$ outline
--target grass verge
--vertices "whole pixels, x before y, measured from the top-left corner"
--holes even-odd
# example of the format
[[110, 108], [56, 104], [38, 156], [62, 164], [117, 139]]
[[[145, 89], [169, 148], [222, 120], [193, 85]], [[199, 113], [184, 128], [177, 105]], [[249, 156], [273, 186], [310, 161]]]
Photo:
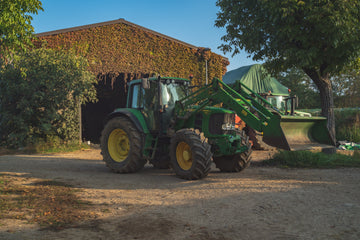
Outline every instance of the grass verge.
[[53, 144], [45, 143], [37, 144], [36, 146], [32, 147], [34, 153], [52, 153], [67, 152], [71, 152], [79, 150], [88, 149], [90, 148], [90, 146], [86, 144], [77, 142], [75, 141], [76, 142], [72, 142], [57, 144]]
[[35, 145], [28, 146], [24, 148], [18, 149], [11, 149], [3, 147], [0, 147], [0, 156], [3, 155], [26, 154], [47, 154], [51, 153], [72, 152], [80, 150], [89, 149], [90, 149], [90, 146], [84, 143], [80, 144], [77, 142], [73, 142], [71, 143], [56, 144], [43, 143]]
[[280, 151], [273, 156], [272, 159], [266, 160], [262, 163], [265, 165], [272, 166], [276, 166], [284, 168], [327, 168], [350, 167], [360, 167], [360, 151], [355, 151], [352, 156], [340, 154], [326, 154], [321, 152], [299, 151]]
[[75, 222], [93, 217], [88, 214], [85, 210], [91, 206], [90, 202], [82, 201], [78, 196], [79, 190], [74, 189], [69, 185], [60, 182], [48, 180], [42, 181], [37, 181], [30, 185], [24, 185], [19, 177], [8, 175], [0, 175], [0, 223], [9, 219], [21, 220], [30, 223], [38, 223], [42, 228], [46, 228], [54, 230], [60, 230]]

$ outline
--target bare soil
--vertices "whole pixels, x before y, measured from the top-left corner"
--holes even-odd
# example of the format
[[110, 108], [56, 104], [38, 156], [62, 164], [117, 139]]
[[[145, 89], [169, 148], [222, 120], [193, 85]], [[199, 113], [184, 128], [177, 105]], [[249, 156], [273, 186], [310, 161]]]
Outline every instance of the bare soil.
[[0, 222], [0, 239], [180, 239], [217, 240], [226, 239], [360, 239], [360, 169], [344, 168], [327, 170], [311, 169], [281, 169], [260, 166], [261, 160], [268, 158], [271, 152], [254, 152], [252, 165], [241, 173], [221, 173], [214, 167], [208, 177], [197, 181], [186, 181], [175, 177], [171, 170], [159, 170], [147, 165], [140, 172], [133, 174], [114, 174], [103, 163], [99, 150], [88, 150], [73, 153], [46, 155], [16, 155], [0, 157], [0, 174], [16, 175], [22, 179], [23, 184], [29, 184], [33, 181], [41, 179], [46, 180], [50, 179], [70, 184], [81, 191], [81, 198], [94, 204], [92, 208], [87, 210], [95, 217], [74, 224], [64, 229], [56, 231], [42, 228], [36, 224], [29, 224], [22, 220]]

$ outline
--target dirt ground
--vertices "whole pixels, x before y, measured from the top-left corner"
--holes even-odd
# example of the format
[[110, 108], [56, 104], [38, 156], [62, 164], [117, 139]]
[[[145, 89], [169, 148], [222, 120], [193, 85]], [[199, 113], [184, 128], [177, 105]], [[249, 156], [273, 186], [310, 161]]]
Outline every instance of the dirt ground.
[[83, 190], [81, 197], [93, 203], [95, 208], [88, 210], [96, 213], [96, 218], [76, 224], [60, 231], [55, 231], [40, 229], [38, 225], [25, 223], [20, 221], [12, 221], [0, 226], [0, 239], [155, 239], [192, 239], [196, 240], [249, 239], [360, 239], [360, 169], [345, 168], [328, 170], [302, 169], [283, 169], [261, 166], [258, 162], [269, 156], [269, 152], [255, 152], [253, 156], [253, 164], [242, 173], [221, 173], [214, 167], [208, 177], [198, 181], [187, 181], [179, 179], [169, 170], [160, 170], [147, 166], [136, 174], [113, 174], [103, 163], [99, 150], [87, 150], [74, 153], [47, 155], [20, 155], [0, 157], [0, 173], [22, 176], [25, 183], [38, 179], [51, 179], [71, 184], [75, 187]]

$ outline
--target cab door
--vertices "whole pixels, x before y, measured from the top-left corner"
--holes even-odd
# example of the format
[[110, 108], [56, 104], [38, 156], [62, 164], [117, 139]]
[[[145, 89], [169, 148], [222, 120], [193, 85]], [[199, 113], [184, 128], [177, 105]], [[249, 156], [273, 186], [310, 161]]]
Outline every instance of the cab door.
[[130, 94], [128, 107], [138, 109], [143, 115], [147, 123], [148, 129], [151, 131], [159, 131], [160, 126], [159, 99], [158, 89], [158, 85], [156, 81], [149, 81], [150, 87], [146, 89], [143, 88], [141, 83], [131, 85], [130, 90]]

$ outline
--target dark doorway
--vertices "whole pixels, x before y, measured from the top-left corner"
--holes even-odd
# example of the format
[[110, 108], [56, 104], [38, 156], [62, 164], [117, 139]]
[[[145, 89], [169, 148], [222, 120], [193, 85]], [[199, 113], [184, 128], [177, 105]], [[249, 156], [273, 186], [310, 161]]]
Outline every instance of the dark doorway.
[[94, 103], [89, 103], [83, 106], [82, 107], [82, 135], [84, 140], [90, 141], [94, 143], [99, 143], [102, 129], [103, 129], [106, 116], [112, 112], [117, 108], [123, 108], [126, 106], [127, 88], [127, 83], [134, 79], [138, 79], [144, 77], [148, 77], [148, 74], [142, 74], [109, 73], [105, 74], [98, 74], [98, 83], [96, 86], [98, 102]]

